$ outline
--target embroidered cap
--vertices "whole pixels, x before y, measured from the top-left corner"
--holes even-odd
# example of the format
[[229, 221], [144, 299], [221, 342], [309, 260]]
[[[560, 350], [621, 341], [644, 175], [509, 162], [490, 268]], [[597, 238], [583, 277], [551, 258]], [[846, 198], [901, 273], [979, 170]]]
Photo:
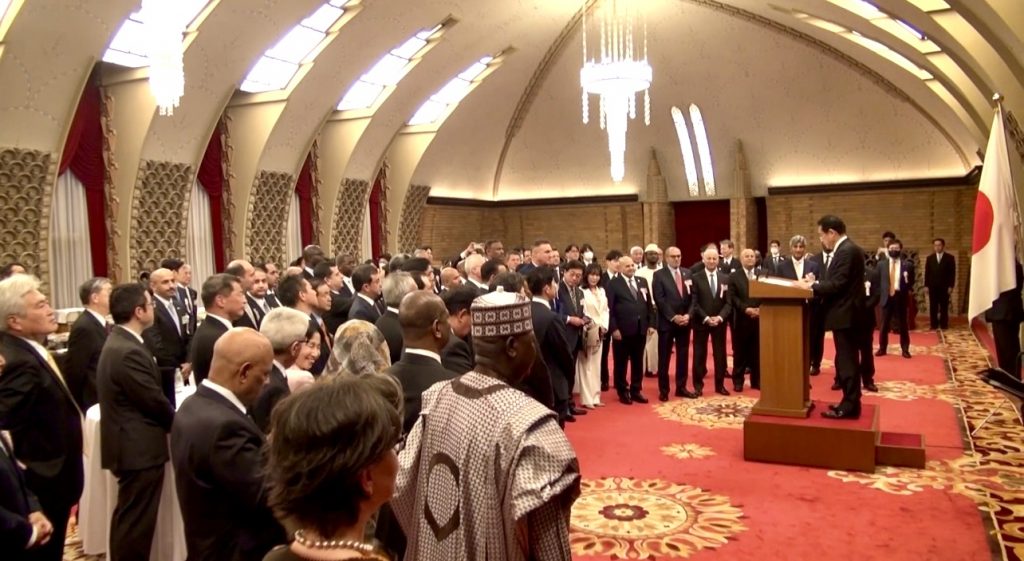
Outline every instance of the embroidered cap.
[[532, 318], [529, 300], [523, 296], [516, 293], [504, 292], [501, 286], [496, 291], [481, 296], [475, 299], [471, 306], [472, 332], [473, 337], [485, 337], [508, 336], [533, 332]]
[[654, 252], [661, 253], [662, 251], [660, 247], [656, 244], [654, 243], [650, 243], [645, 247], [644, 251], [645, 253], [650, 252]]

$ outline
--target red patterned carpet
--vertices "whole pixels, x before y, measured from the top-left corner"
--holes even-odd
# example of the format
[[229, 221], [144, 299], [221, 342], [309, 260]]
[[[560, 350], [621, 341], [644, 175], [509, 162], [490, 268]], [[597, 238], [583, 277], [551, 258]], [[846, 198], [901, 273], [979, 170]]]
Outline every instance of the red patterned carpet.
[[[973, 429], [1002, 399], [975, 377], [987, 365], [985, 352], [965, 326], [944, 333], [912, 332], [912, 359], [903, 359], [893, 345], [888, 356], [876, 360], [879, 394], [866, 394], [865, 401], [881, 407], [881, 430], [924, 433], [929, 464], [925, 469], [879, 468], [874, 475], [748, 462], [742, 459], [742, 421], [757, 392], [748, 389], [741, 394], [657, 403], [656, 379], [644, 379], [649, 405], [620, 405], [609, 391], [603, 395], [608, 405], [591, 413], [566, 429], [579, 454], [584, 480], [584, 493], [575, 506], [572, 519], [573, 554], [580, 559], [855, 559], [859, 561], [902, 559], [957, 560], [1020, 558], [1024, 553], [1024, 535], [1020, 530], [1024, 512], [1024, 431], [1008, 409], [998, 412], [973, 441], [966, 438], [965, 423]], [[833, 371], [828, 359], [821, 375], [812, 379], [814, 399], [836, 402], [840, 394], [830, 390]], [[827, 340], [826, 358], [835, 354]]]

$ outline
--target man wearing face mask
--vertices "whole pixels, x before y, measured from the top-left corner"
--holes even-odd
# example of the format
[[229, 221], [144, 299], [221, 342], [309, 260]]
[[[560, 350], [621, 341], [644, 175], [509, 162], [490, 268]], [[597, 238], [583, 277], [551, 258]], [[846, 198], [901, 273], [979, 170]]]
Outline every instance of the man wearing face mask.
[[779, 276], [779, 269], [786, 258], [781, 252], [781, 244], [779, 240], [771, 240], [769, 248], [769, 254], [765, 262], [765, 267], [769, 275], [774, 276]]
[[897, 323], [903, 358], [912, 358], [909, 349], [910, 339], [907, 318], [907, 310], [915, 277], [914, 264], [912, 260], [902, 258], [902, 242], [895, 238], [889, 243], [886, 257], [879, 260], [878, 265], [880, 276], [880, 302], [882, 309], [882, 325], [880, 331], [879, 348], [875, 356], [887, 355], [888, 337], [894, 319]]

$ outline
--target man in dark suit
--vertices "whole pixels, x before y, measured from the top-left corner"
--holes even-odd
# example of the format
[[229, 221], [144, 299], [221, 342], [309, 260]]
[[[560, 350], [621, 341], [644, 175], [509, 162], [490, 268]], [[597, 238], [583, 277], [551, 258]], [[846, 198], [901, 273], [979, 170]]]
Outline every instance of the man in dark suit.
[[191, 288], [192, 274], [191, 266], [180, 259], [174, 258], [167, 258], [161, 262], [160, 267], [172, 271], [175, 284], [175, 299], [185, 314], [184, 318], [188, 328], [188, 336], [194, 334], [197, 327], [196, 302], [198, 296], [197, 291]]
[[1024, 321], [1024, 304], [1021, 290], [1024, 283], [1024, 270], [1019, 262], [1016, 265], [1016, 287], [1004, 292], [992, 303], [992, 307], [985, 311], [985, 321], [991, 323], [999, 368], [1019, 379], [1021, 375], [1017, 362], [1017, 358], [1021, 350], [1019, 335], [1020, 324]]
[[673, 348], [676, 356], [675, 369], [675, 395], [679, 397], [696, 398], [697, 394], [686, 389], [689, 366], [689, 346], [691, 330], [690, 315], [692, 304], [692, 280], [690, 271], [681, 267], [681, 250], [677, 247], [671, 246], [665, 250], [666, 266], [655, 272], [653, 276], [653, 294], [658, 316], [658, 354], [659, 358], [658, 371], [659, 401], [667, 401], [670, 387], [668, 369]]
[[902, 258], [902, 243], [897, 239], [889, 243], [887, 256], [878, 261], [878, 267], [881, 274], [880, 285], [880, 302], [882, 309], [882, 323], [879, 340], [879, 348], [875, 356], [885, 356], [888, 348], [888, 337], [894, 318], [897, 323], [903, 358], [910, 358], [909, 346], [910, 342], [907, 312], [915, 277], [914, 264], [912, 260]]
[[348, 315], [352, 300], [352, 294], [344, 282], [344, 278], [337, 266], [336, 262], [332, 260], [326, 260], [317, 265], [314, 271], [314, 278], [319, 279], [328, 287], [330, 298], [330, 306], [321, 315], [328, 333], [333, 337], [338, 327], [348, 319]]
[[528, 260], [518, 267], [517, 272], [525, 277], [534, 269], [543, 266], [550, 266], [551, 256], [553, 251], [551, 243], [544, 238], [535, 240]]
[[315, 268], [318, 264], [326, 259], [325, 253], [321, 247], [314, 244], [304, 246], [300, 260], [300, 265], [303, 270], [303, 276], [308, 280], [312, 280], [315, 276], [314, 272]]
[[0, 318], [0, 352], [8, 361], [0, 381], [0, 430], [10, 431], [14, 445], [14, 455], [26, 465], [25, 479], [27, 486], [36, 496], [47, 519], [53, 524], [52, 538], [35, 552], [35, 559], [61, 561], [70, 509], [78, 502], [83, 486], [82, 435], [82, 413], [66, 385], [63, 375], [42, 343], [57, 329], [56, 319], [45, 295], [39, 291], [39, 281], [33, 276], [16, 274], [0, 282], [0, 308], [6, 315]]
[[[47, 542], [52, 535], [52, 526], [43, 512], [37, 498], [26, 485], [24, 473], [13, 453], [13, 449], [4, 436], [0, 435], [0, 551], [4, 552], [7, 559], [15, 561], [27, 561], [31, 559], [33, 550]], [[6, 359], [0, 353], [0, 377], [6, 365]]]
[[[859, 372], [864, 390], [877, 393], [878, 389], [874, 381], [875, 370], [873, 352], [873, 334], [876, 326], [875, 309], [880, 300], [880, 271], [873, 257], [865, 266], [865, 299], [861, 311], [858, 340], [858, 362]], [[837, 375], [834, 381], [834, 388], [841, 389]]]
[[448, 313], [443, 301], [431, 291], [415, 291], [401, 301], [399, 316], [405, 345], [401, 358], [386, 371], [401, 383], [404, 400], [404, 412], [403, 433], [409, 433], [420, 414], [422, 393], [435, 383], [454, 378], [460, 374], [447, 369], [442, 365], [440, 353], [452, 335], [448, 323]]
[[280, 274], [277, 265], [272, 262], [256, 262], [253, 265], [257, 273], [261, 271], [266, 275], [267, 290], [265, 301], [269, 309], [273, 309], [281, 306], [276, 294], [276, 290], [279, 282]]
[[175, 375], [180, 371], [183, 383], [187, 380], [192, 368], [188, 353], [190, 338], [187, 325], [187, 315], [182, 305], [177, 301], [173, 273], [167, 269], [157, 269], [150, 274], [149, 285], [152, 296], [153, 314], [156, 320], [144, 330], [142, 335], [146, 345], [155, 359], [161, 375], [161, 384], [168, 399], [174, 404]]
[[[585, 316], [583, 308], [584, 295], [580, 285], [582, 281], [584, 267], [581, 261], [575, 260], [570, 260], [563, 266], [556, 299], [556, 314], [565, 323], [567, 342], [574, 365], [583, 346], [583, 328], [590, 323], [591, 319]], [[577, 408], [571, 397], [575, 387], [575, 375], [570, 380], [570, 398], [569, 407], [572, 414], [578, 416], [587, 414], [587, 410]]]
[[560, 422], [575, 422], [575, 416], [570, 409], [571, 391], [575, 376], [575, 363], [572, 357], [567, 339], [566, 324], [552, 309], [557, 294], [558, 286], [553, 268], [546, 266], [533, 268], [526, 278], [532, 295], [531, 310], [534, 330], [538, 344], [538, 354], [547, 368], [554, 394], [556, 412], [559, 416]]
[[705, 376], [707, 372], [707, 345], [710, 337], [715, 372], [714, 376], [715, 392], [721, 395], [730, 395], [724, 384], [727, 374], [726, 335], [726, 319], [731, 313], [732, 309], [729, 301], [728, 288], [729, 276], [718, 269], [719, 257], [717, 249], [711, 244], [703, 253], [704, 270], [693, 276], [694, 291], [691, 321], [694, 325], [693, 330], [693, 361], [694, 391], [698, 396], [702, 395]]
[[352, 279], [356, 294], [352, 301], [348, 316], [348, 320], [359, 319], [374, 323], [382, 315], [377, 305], [381, 292], [381, 275], [379, 269], [371, 264], [364, 264], [354, 268]]
[[781, 242], [774, 239], [770, 241], [769, 252], [764, 261], [764, 266], [769, 276], [779, 276], [779, 269], [782, 264], [787, 258], [781, 251]]
[[196, 384], [200, 383], [208, 376], [213, 354], [213, 349], [217, 340], [232, 327], [232, 322], [240, 318], [245, 312], [245, 299], [241, 284], [237, 277], [225, 274], [218, 274], [212, 276], [202, 284], [202, 298], [206, 312], [206, 318], [199, 326], [191, 342], [189, 357]]
[[476, 288], [465, 286], [460, 286], [443, 292], [442, 296], [448, 315], [448, 323], [452, 333], [441, 352], [442, 365], [447, 369], [461, 375], [474, 369], [475, 365], [475, 357], [469, 342], [472, 326], [472, 320], [470, 310], [472, 303], [477, 296]]
[[[791, 255], [780, 264], [777, 275], [781, 277], [793, 280], [800, 280], [811, 274], [818, 278], [821, 272], [821, 262], [806, 256], [806, 239], [801, 235], [794, 235], [789, 242]], [[809, 352], [810, 356], [810, 375], [815, 376], [820, 374], [820, 366], [824, 351], [824, 318], [819, 299], [815, 298], [810, 301], [810, 316], [809, 320], [810, 330]]]
[[114, 560], [148, 560], [155, 529], [166, 463], [169, 459], [167, 439], [174, 417], [174, 407], [165, 394], [160, 372], [142, 338], [142, 332], [154, 322], [153, 302], [148, 292], [136, 282], [117, 286], [110, 296], [111, 314], [116, 325], [103, 349], [97, 368], [97, 383], [102, 414], [100, 425], [102, 467], [114, 473], [118, 481], [118, 496], [110, 527], [110, 557]]
[[239, 327], [248, 327], [258, 331], [265, 316], [271, 309], [267, 303], [266, 298], [268, 288], [266, 274], [261, 270], [253, 267], [254, 271], [251, 286], [245, 293], [246, 304], [244, 309], [244, 313], [238, 320], [234, 322], [234, 326]]
[[754, 250], [747, 248], [740, 251], [740, 268], [730, 275], [728, 294], [733, 312], [734, 338], [734, 366], [732, 374], [734, 392], [742, 392], [744, 387], [744, 376], [746, 371], [750, 370], [750, 388], [760, 390], [760, 342], [759, 338], [760, 328], [759, 316], [760, 299], [750, 297], [750, 282], [758, 278], [762, 271], [756, 268], [756, 256]]
[[[609, 330], [611, 334], [613, 350], [615, 384], [619, 399], [625, 405], [633, 402], [648, 403], [647, 398], [642, 395], [643, 367], [643, 355], [648, 335], [653, 334], [655, 320], [652, 294], [646, 280], [635, 275], [636, 265], [631, 257], [625, 256], [619, 259], [619, 276], [611, 280], [606, 290], [609, 303]], [[626, 375], [627, 361], [630, 369], [630, 382], [627, 388]]]
[[185, 527], [189, 561], [244, 561], [262, 558], [274, 546], [285, 542], [285, 535], [268, 506], [261, 451], [265, 443], [264, 435], [247, 413], [257, 398], [271, 370], [274, 356], [271, 345], [265, 337], [248, 328], [233, 328], [216, 341], [209, 377], [202, 382], [194, 395], [183, 403], [175, 417], [170, 442], [178, 498]]
[[825, 320], [825, 328], [832, 331], [836, 350], [835, 364], [843, 395], [842, 402], [822, 412], [822, 416], [835, 419], [858, 419], [861, 411], [861, 389], [857, 356], [857, 340], [860, 310], [864, 305], [864, 252], [846, 236], [846, 225], [838, 216], [826, 215], [818, 221], [819, 237], [824, 248], [830, 251], [823, 265], [820, 279], [809, 278], [799, 281], [801, 286], [812, 289], [815, 295], [821, 297]]
[[334, 342], [321, 318], [317, 314], [317, 303], [318, 297], [310, 281], [299, 275], [285, 277], [279, 284], [279, 298], [283, 305], [297, 310], [307, 316], [312, 330], [320, 333], [320, 354], [310, 369], [310, 373], [318, 377], [323, 371], [332, 352]]
[[734, 255], [735, 251], [735, 245], [733, 241], [729, 239], [724, 239], [719, 242], [720, 258], [718, 270], [723, 273], [730, 274], [741, 267], [740, 260]]
[[110, 280], [102, 277], [94, 277], [81, 285], [79, 289], [80, 299], [85, 309], [72, 326], [68, 340], [68, 348], [66, 358], [67, 384], [80, 408], [85, 411], [97, 402], [96, 377], [96, 366], [108, 332], [106, 317], [109, 313], [111, 286]]
[[262, 388], [251, 410], [252, 418], [263, 432], [268, 432], [272, 411], [279, 401], [291, 394], [287, 379], [286, 370], [294, 365], [316, 331], [312, 327], [308, 315], [292, 308], [282, 306], [271, 311], [264, 319], [260, 332], [270, 341], [274, 355], [273, 365], [266, 384]]
[[[600, 278], [599, 285], [607, 294], [609, 282], [618, 274], [618, 264], [620, 259], [623, 255], [621, 251], [612, 249], [606, 254], [605, 261], [605, 270]], [[600, 378], [601, 392], [609, 390], [609, 369], [608, 360], [612, 345], [610, 332], [606, 332], [604, 336], [602, 348]]]
[[399, 307], [404, 297], [408, 294], [417, 291], [417, 286], [411, 274], [406, 272], [396, 272], [386, 276], [382, 283], [382, 290], [385, 303], [387, 307], [385, 313], [374, 323], [388, 344], [392, 364], [396, 363], [401, 359], [403, 347], [403, 331], [399, 319]]
[[950, 297], [955, 284], [956, 274], [956, 266], [954, 257], [944, 252], [946, 241], [942, 238], [934, 238], [933, 244], [934, 253], [928, 256], [926, 262], [924, 284], [928, 290], [929, 298], [930, 326], [931, 330], [942, 329], [948, 329], [948, 317]]

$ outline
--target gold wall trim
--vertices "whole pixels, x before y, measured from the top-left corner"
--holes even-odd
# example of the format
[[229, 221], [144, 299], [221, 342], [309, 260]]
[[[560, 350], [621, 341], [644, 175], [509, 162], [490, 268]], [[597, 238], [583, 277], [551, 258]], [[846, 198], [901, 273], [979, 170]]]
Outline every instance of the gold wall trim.
[[371, 185], [368, 181], [360, 179], [344, 178], [342, 182], [334, 217], [334, 237], [332, 247], [336, 255], [346, 254], [354, 256], [357, 262], [362, 260], [361, 251], [361, 244], [364, 216], [367, 211], [368, 201]]
[[187, 211], [194, 171], [191, 164], [150, 160], [141, 160], [132, 202], [130, 252], [132, 278], [136, 278], [142, 271], [153, 271], [165, 258], [181, 258], [184, 254], [187, 226]]
[[4, 264], [14, 261], [21, 263], [42, 281], [42, 291], [47, 294], [50, 281], [48, 253], [49, 224], [52, 208], [52, 195], [54, 184], [50, 179], [56, 177], [58, 154], [41, 151], [14, 147], [0, 149], [0, 263]]
[[419, 243], [424, 211], [431, 187], [427, 185], [411, 185], [407, 191], [404, 200], [398, 234], [398, 251], [411, 253]]

